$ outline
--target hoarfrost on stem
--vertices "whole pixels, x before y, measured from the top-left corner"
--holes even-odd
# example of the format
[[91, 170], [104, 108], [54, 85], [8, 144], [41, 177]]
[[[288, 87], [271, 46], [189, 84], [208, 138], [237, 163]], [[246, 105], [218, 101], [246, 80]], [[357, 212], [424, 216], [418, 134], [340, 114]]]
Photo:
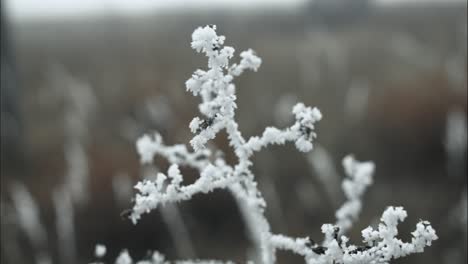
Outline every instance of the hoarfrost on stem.
[[[202, 115], [194, 118], [189, 125], [190, 131], [195, 134], [190, 143], [194, 151], [189, 151], [185, 145], [166, 146], [159, 134], [143, 135], [136, 144], [142, 163], [151, 163], [156, 155], [161, 156], [172, 164], [166, 174], [159, 173], [155, 181], [143, 180], [136, 185], [137, 192], [134, 206], [129, 217], [135, 224], [145, 214], [165, 204], [188, 200], [197, 194], [210, 192], [217, 189], [226, 189], [232, 193], [235, 198], [246, 223], [249, 236], [256, 246], [259, 262], [267, 264], [276, 263], [276, 250], [287, 250], [304, 257], [305, 262], [310, 264], [341, 263], [387, 263], [391, 260], [413, 253], [421, 252], [437, 238], [434, 230], [427, 221], [422, 221], [416, 225], [411, 242], [404, 242], [395, 237], [398, 233], [397, 225], [406, 218], [407, 212], [401, 207], [390, 207], [385, 210], [377, 230], [370, 227], [363, 230], [362, 234], [365, 244], [360, 246], [348, 244], [349, 239], [343, 234], [357, 218], [362, 206], [362, 197], [366, 189], [372, 182], [374, 167], [373, 162], [357, 162], [351, 155], [342, 160], [347, 177], [342, 186], [347, 200], [336, 213], [337, 225], [323, 224], [322, 229], [325, 239], [321, 246], [307, 237], [295, 238], [280, 234], [273, 234], [264, 213], [266, 204], [251, 170], [253, 154], [270, 145], [282, 145], [289, 142], [294, 144], [299, 151], [306, 152], [313, 150], [313, 141], [316, 137], [315, 124], [322, 119], [321, 111], [298, 102], [291, 111], [296, 120], [291, 126], [281, 129], [274, 127], [267, 127], [261, 135], [248, 138], [243, 137], [235, 120], [236, 100], [236, 88], [232, 80], [247, 70], [257, 71], [262, 61], [252, 50], [242, 52], [240, 63], [229, 64], [234, 54], [234, 47], [223, 46], [226, 37], [217, 35], [215, 25], [197, 28], [193, 33], [191, 47], [198, 52], [204, 53], [208, 59], [208, 70], [197, 69], [185, 84], [188, 91], [202, 99], [199, 108]], [[228, 165], [224, 159], [215, 155], [204, 146], [222, 130], [226, 130], [229, 143], [238, 159], [237, 165]], [[193, 184], [183, 185], [183, 177], [178, 166], [189, 166], [199, 171], [200, 176]], [[119, 264], [133, 263], [127, 251], [123, 251], [117, 260]], [[153, 260], [139, 263], [169, 263], [161, 254], [155, 253]], [[221, 263], [215, 261], [211, 262], [195, 261], [176, 261], [173, 263]]]
[[336, 224], [342, 232], [344, 232], [351, 228], [353, 221], [356, 221], [362, 208], [362, 197], [368, 186], [372, 184], [373, 178], [372, 178], [375, 168], [374, 162], [359, 162], [355, 160], [353, 156], [349, 155], [343, 159], [343, 165], [347, 178], [342, 183], [342, 188], [347, 199], [347, 200], [336, 212], [336, 216], [337, 220]]

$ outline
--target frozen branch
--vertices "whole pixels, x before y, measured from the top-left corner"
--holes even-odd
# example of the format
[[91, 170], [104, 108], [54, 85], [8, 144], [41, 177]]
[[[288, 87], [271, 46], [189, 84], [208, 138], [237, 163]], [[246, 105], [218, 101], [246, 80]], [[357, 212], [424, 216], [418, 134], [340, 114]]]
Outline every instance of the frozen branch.
[[[348, 244], [349, 239], [343, 234], [358, 217], [361, 210], [363, 193], [372, 182], [374, 167], [373, 162], [357, 162], [351, 155], [342, 160], [347, 177], [342, 185], [347, 201], [336, 213], [337, 225], [325, 224], [321, 227], [325, 238], [323, 245], [319, 245], [308, 238], [294, 238], [279, 234], [272, 234], [270, 225], [264, 214], [266, 203], [258, 188], [255, 177], [250, 168], [254, 164], [251, 160], [252, 155], [270, 145], [282, 145], [292, 141], [300, 152], [312, 151], [316, 123], [322, 119], [322, 113], [316, 108], [308, 107], [301, 103], [296, 104], [291, 111], [296, 120], [291, 126], [283, 129], [268, 126], [260, 136], [255, 136], [246, 140], [242, 135], [235, 120], [236, 100], [236, 90], [233, 79], [247, 70], [257, 71], [262, 61], [251, 49], [241, 53], [241, 61], [237, 64], [229, 64], [234, 55], [234, 47], [223, 46], [226, 37], [217, 35], [215, 26], [211, 25], [201, 28], [197, 28], [192, 35], [192, 48], [198, 52], [204, 53], [208, 60], [208, 70], [197, 69], [186, 83], [187, 91], [201, 98], [199, 109], [202, 115], [191, 120], [189, 127], [194, 136], [190, 142], [194, 152], [189, 151], [185, 145], [166, 146], [159, 134], [145, 135], [138, 140], [136, 145], [142, 163], [151, 163], [156, 155], [166, 159], [172, 164], [166, 174], [159, 173], [154, 181], [143, 180], [135, 186], [137, 193], [129, 217], [136, 224], [142, 215], [168, 203], [175, 203], [191, 199], [196, 194], [207, 193], [217, 189], [225, 189], [232, 193], [236, 200], [248, 230], [249, 236], [256, 246], [259, 262], [266, 264], [276, 263], [276, 250], [287, 250], [304, 257], [305, 262], [310, 264], [367, 263], [388, 263], [390, 260], [421, 252], [437, 238], [434, 230], [427, 221], [422, 221], [416, 225], [411, 242], [403, 242], [396, 237], [398, 223], [406, 219], [406, 211], [401, 207], [390, 207], [383, 213], [378, 229], [368, 227], [362, 231], [365, 244], [360, 246]], [[238, 161], [235, 165], [228, 165], [226, 161], [219, 157], [212, 157], [211, 152], [204, 146], [222, 130], [226, 131], [230, 145], [233, 149]], [[198, 170], [200, 176], [193, 184], [183, 185], [183, 178], [178, 166], [189, 166]], [[168, 263], [162, 254], [156, 253], [146, 260], [136, 262], [141, 264]], [[117, 264], [129, 264], [133, 262], [128, 252], [124, 251], [117, 260]], [[214, 261], [176, 261], [172, 263], [223, 263]]]

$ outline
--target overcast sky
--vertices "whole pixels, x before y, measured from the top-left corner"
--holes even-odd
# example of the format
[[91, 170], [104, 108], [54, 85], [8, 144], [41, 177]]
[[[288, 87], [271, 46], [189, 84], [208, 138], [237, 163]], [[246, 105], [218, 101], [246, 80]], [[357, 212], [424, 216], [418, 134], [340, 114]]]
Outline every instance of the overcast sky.
[[[170, 8], [175, 9], [179, 7], [190, 8], [213, 6], [215, 7], [230, 6], [240, 7], [259, 6], [263, 5], [274, 6], [293, 7], [299, 4], [303, 3], [308, 0], [4, 0], [8, 13], [12, 19], [17, 20], [46, 17], [67, 16], [75, 16], [104, 13], [108, 12], [124, 14], [128, 14], [145, 11], [162, 10]], [[392, 4], [406, 2], [465, 2], [468, 0], [374, 0], [381, 4]]]

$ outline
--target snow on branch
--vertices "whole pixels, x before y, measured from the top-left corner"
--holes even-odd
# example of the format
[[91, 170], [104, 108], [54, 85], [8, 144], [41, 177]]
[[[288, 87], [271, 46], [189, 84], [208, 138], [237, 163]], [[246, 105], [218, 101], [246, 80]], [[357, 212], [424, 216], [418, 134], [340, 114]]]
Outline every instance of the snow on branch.
[[[302, 103], [298, 103], [291, 109], [296, 121], [291, 126], [281, 129], [274, 127], [267, 127], [261, 135], [251, 137], [247, 140], [243, 137], [235, 120], [236, 100], [236, 88], [232, 80], [248, 70], [257, 71], [263, 61], [251, 50], [242, 52], [240, 63], [229, 64], [234, 55], [234, 48], [224, 45], [225, 37], [217, 35], [215, 25], [196, 28], [192, 35], [191, 47], [208, 58], [208, 69], [197, 69], [185, 84], [187, 91], [201, 98], [199, 109], [201, 116], [195, 117], [188, 126], [194, 135], [190, 143], [194, 151], [189, 151], [185, 145], [166, 146], [159, 134], [141, 136], [136, 145], [142, 163], [151, 163], [156, 155], [165, 158], [172, 164], [166, 174], [159, 173], [154, 181], [143, 180], [135, 186], [137, 193], [129, 217], [136, 224], [142, 215], [168, 203], [175, 203], [191, 199], [195, 194], [205, 194], [217, 189], [225, 189], [233, 194], [246, 224], [248, 232], [257, 250], [257, 262], [267, 264], [276, 263], [276, 250], [287, 250], [304, 257], [305, 262], [310, 264], [367, 263], [389, 263], [390, 260], [421, 252], [437, 238], [434, 230], [427, 221], [422, 221], [417, 224], [411, 242], [404, 242], [397, 238], [398, 231], [397, 227], [408, 215], [402, 207], [388, 207], [382, 215], [381, 222], [376, 230], [370, 226], [362, 231], [364, 245], [348, 244], [349, 240], [344, 234], [357, 219], [361, 210], [363, 193], [372, 182], [375, 165], [371, 162], [358, 162], [351, 156], [345, 157], [343, 164], [347, 176], [342, 185], [347, 201], [336, 212], [337, 224], [323, 224], [322, 229], [325, 238], [323, 243], [319, 245], [309, 238], [295, 238], [280, 234], [272, 234], [269, 223], [264, 214], [266, 203], [259, 189], [254, 175], [251, 170], [252, 163], [251, 158], [254, 153], [272, 144], [281, 145], [292, 142], [301, 153], [311, 151], [316, 137], [315, 126], [322, 118], [321, 112], [316, 108], [306, 106]], [[221, 130], [226, 130], [230, 144], [239, 161], [234, 165], [228, 165], [224, 159], [215, 155], [205, 147], [208, 141], [214, 139]], [[178, 166], [189, 166], [198, 170], [200, 176], [193, 184], [183, 185], [183, 178]], [[141, 264], [170, 263], [161, 254], [156, 252], [147, 260], [136, 262]], [[117, 264], [129, 264], [134, 263], [128, 253], [124, 250], [117, 260]], [[214, 261], [187, 261], [171, 263], [223, 263]]]

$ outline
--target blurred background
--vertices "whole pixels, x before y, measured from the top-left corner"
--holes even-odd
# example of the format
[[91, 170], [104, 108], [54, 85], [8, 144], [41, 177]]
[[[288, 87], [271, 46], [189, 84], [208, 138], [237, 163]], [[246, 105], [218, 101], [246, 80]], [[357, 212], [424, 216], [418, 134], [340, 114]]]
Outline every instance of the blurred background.
[[[5, 0], [1, 4], [1, 263], [88, 263], [96, 260], [94, 249], [97, 243], [107, 245], [106, 263], [112, 263], [121, 250], [127, 248], [134, 259], [141, 259], [150, 250], [160, 250], [170, 259], [191, 258], [212, 258], [243, 263], [252, 256], [251, 244], [235, 202], [228, 192], [218, 191], [180, 204], [159, 209], [144, 217], [136, 226], [120, 216], [122, 211], [131, 207], [132, 187], [137, 181], [167, 170], [169, 163], [157, 157], [153, 166], [140, 167], [135, 147], [135, 140], [144, 133], [159, 131], [167, 144], [188, 143], [191, 136], [187, 123], [197, 114], [198, 99], [185, 92], [184, 83], [195, 69], [206, 66], [205, 58], [190, 49], [191, 34], [196, 27], [211, 24], [218, 25], [218, 33], [227, 36], [226, 44], [235, 47], [238, 52], [252, 47], [264, 61], [257, 73], [246, 73], [235, 81], [238, 88], [237, 119], [245, 137], [257, 135], [268, 125], [287, 127], [291, 121], [290, 108], [298, 101], [320, 108], [324, 116], [317, 129], [318, 137], [315, 150], [306, 155], [297, 152], [294, 146], [273, 147], [256, 155], [253, 169], [268, 205], [266, 213], [274, 232], [321, 240], [320, 225], [335, 222], [334, 212], [344, 200], [340, 184], [344, 176], [341, 159], [352, 152], [358, 160], [373, 160], [376, 164], [374, 183], [365, 195], [361, 218], [349, 234], [352, 241], [361, 242], [360, 229], [376, 224], [387, 205], [404, 206], [410, 216], [401, 226], [401, 238], [408, 239], [418, 219], [430, 219], [440, 239], [422, 254], [417, 254], [393, 263], [466, 263], [467, 259], [467, 175], [467, 1], [389, 0], [296, 0], [162, 1], [140, 0], [61, 1]], [[227, 161], [235, 161], [222, 133], [211, 146], [224, 150]], [[303, 263], [302, 259], [289, 253], [279, 252], [278, 263]], [[193, 182], [198, 176], [194, 171], [184, 168], [185, 182]]]

